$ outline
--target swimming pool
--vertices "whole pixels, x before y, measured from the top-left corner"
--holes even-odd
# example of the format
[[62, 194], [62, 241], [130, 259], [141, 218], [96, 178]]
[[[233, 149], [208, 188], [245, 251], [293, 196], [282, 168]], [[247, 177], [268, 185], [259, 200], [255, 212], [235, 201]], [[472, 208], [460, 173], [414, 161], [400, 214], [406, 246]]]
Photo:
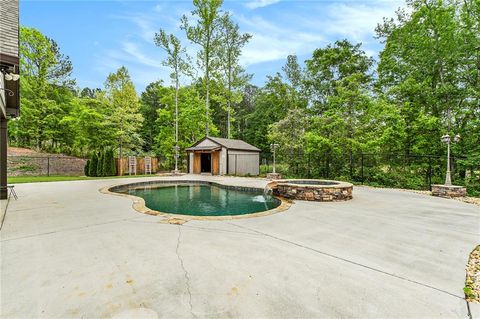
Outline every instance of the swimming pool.
[[138, 197], [144, 200], [145, 206], [151, 210], [163, 213], [196, 216], [229, 216], [244, 215], [267, 211], [274, 209], [281, 205], [281, 201], [273, 196], [265, 194], [262, 189], [221, 185], [209, 182], [183, 182], [155, 183], [157, 182], [129, 184], [117, 186], [110, 188], [110, 191], [131, 196]]

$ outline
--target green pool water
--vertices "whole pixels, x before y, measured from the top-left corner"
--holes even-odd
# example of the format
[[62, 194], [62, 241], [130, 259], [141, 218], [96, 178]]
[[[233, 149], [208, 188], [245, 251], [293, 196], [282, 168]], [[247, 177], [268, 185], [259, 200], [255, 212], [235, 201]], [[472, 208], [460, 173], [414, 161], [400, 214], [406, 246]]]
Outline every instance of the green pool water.
[[224, 216], [249, 214], [269, 210], [279, 206], [282, 203], [277, 199], [260, 191], [255, 192], [224, 188], [214, 185], [192, 184], [180, 185], [171, 186], [156, 186], [126, 189], [121, 192], [140, 197], [144, 199], [147, 207], [153, 210], [167, 213], [200, 216]]

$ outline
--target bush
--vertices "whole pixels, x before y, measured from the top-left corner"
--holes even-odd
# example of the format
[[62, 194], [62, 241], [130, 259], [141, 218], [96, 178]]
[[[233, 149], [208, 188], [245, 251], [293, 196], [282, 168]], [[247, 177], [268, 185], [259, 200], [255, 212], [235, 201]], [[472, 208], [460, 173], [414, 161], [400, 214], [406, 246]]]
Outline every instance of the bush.
[[89, 168], [90, 164], [90, 159], [88, 159], [84, 168], [84, 172], [85, 176], [90, 176]]
[[100, 177], [105, 176], [104, 171], [104, 159], [105, 155], [104, 152], [98, 152], [97, 172], [97, 174], [96, 176]]
[[98, 158], [96, 153], [94, 152], [92, 155], [89, 167], [89, 176], [93, 177], [97, 176], [97, 170]]
[[116, 161], [115, 163], [114, 153], [112, 149], [108, 149], [105, 153], [103, 160], [104, 177], [105, 176], [116, 176]]

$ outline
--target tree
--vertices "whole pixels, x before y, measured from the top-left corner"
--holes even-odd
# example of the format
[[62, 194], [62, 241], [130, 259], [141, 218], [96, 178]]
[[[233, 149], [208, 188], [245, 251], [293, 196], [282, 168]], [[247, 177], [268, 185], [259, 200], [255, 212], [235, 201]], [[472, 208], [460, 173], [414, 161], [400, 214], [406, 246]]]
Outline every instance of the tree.
[[110, 148], [106, 150], [103, 158], [103, 162], [104, 176], [115, 176], [116, 174], [116, 165], [113, 150]]
[[[378, 69], [379, 74], [378, 89], [389, 99], [399, 106], [408, 125], [408, 129], [404, 147], [406, 153], [414, 151], [418, 142], [425, 137], [430, 140], [438, 140], [442, 133], [455, 128], [456, 124], [452, 119], [462, 107], [468, 98], [465, 94], [469, 91], [462, 81], [461, 70], [470, 64], [462, 58], [466, 52], [462, 52], [462, 48], [456, 11], [459, 7], [453, 2], [436, 0], [427, 2], [413, 1], [409, 3], [413, 13], [408, 14], [403, 11], [397, 13], [397, 23], [393, 19], [387, 20], [376, 28], [377, 36], [385, 42], [385, 47], [381, 54]], [[422, 115], [441, 122], [444, 129], [438, 126], [428, 133], [415, 123]], [[431, 144], [428, 151], [435, 153], [439, 152], [440, 143]], [[422, 132], [417, 131], [418, 127]]]
[[[251, 76], [245, 74], [243, 69], [239, 64], [239, 60], [243, 46], [247, 43], [252, 36], [247, 33], [244, 34], [240, 33], [238, 24], [237, 24], [232, 21], [230, 13], [226, 13], [221, 16], [220, 22], [221, 26], [221, 43], [219, 51], [219, 59], [223, 73], [223, 79], [226, 86], [227, 108], [227, 138], [231, 138], [231, 127], [232, 99], [234, 99], [234, 90], [246, 84], [250, 80]], [[237, 91], [237, 97], [241, 97], [238, 93]]]
[[12, 140], [23, 146], [35, 146], [39, 151], [48, 148], [52, 150], [65, 145], [71, 141], [65, 140], [68, 128], [62, 127], [60, 123], [61, 118], [70, 111], [70, 102], [74, 96], [72, 88], [76, 81], [70, 78], [73, 69], [69, 58], [64, 56], [55, 42], [45, 36], [35, 28], [20, 27], [20, 61], [22, 72], [21, 99], [22, 115], [18, 120], [10, 122]]
[[89, 169], [89, 176], [95, 177], [96, 175], [97, 177], [97, 170], [98, 160], [97, 153], [95, 152], [93, 152], [90, 162]]
[[181, 45], [179, 39], [172, 34], [168, 35], [164, 30], [161, 30], [155, 34], [155, 44], [165, 50], [167, 54], [167, 58], [164, 60], [163, 65], [170, 67], [172, 70], [170, 77], [175, 87], [175, 159], [175, 172], [178, 172], [178, 159], [179, 155], [178, 136], [178, 95], [180, 84], [180, 78], [181, 74], [188, 74], [190, 69], [188, 62], [189, 58], [186, 54], [186, 50]]
[[209, 117], [210, 100], [209, 92], [210, 76], [212, 72], [218, 68], [218, 62], [216, 58], [220, 42], [220, 35], [219, 31], [220, 25], [219, 16], [221, 12], [220, 8], [224, 0], [193, 0], [193, 4], [195, 8], [191, 13], [192, 18], [196, 21], [196, 25], [191, 25], [186, 15], [183, 15], [181, 19], [181, 27], [186, 33], [187, 38], [192, 42], [202, 47], [198, 53], [198, 59], [199, 65], [203, 72], [203, 83], [206, 91], [205, 102], [206, 122], [205, 120], [206, 135], [209, 136]]
[[[179, 97], [179, 111], [178, 115], [179, 121], [179, 145], [181, 149], [187, 148], [199, 140], [204, 136], [204, 130], [198, 123], [203, 123], [207, 120], [204, 111], [204, 105], [200, 96], [194, 87], [190, 86], [180, 88]], [[156, 138], [156, 150], [157, 154], [161, 154], [164, 159], [161, 165], [165, 168], [171, 169], [174, 164], [172, 160], [174, 153], [175, 140], [174, 137], [174, 129], [171, 124], [174, 119], [174, 110], [173, 103], [175, 95], [174, 89], [170, 88], [168, 92], [162, 99], [166, 103], [167, 107], [163, 109], [158, 109], [158, 118], [156, 124], [159, 128], [159, 132]], [[217, 134], [217, 129], [210, 118], [210, 127], [212, 134]], [[184, 161], [180, 161], [180, 165], [184, 165]]]
[[140, 146], [142, 142], [138, 132], [143, 120], [143, 118], [139, 111], [139, 101], [135, 91], [135, 88], [130, 78], [128, 71], [125, 67], [121, 67], [114, 73], [109, 74], [105, 83], [105, 92], [104, 99], [109, 108], [109, 114], [108, 118], [109, 124], [114, 130], [114, 135], [119, 147], [119, 157], [122, 158], [123, 154], [123, 148], [126, 147], [130, 149]]
[[103, 151], [99, 151], [97, 157], [98, 158], [97, 165], [97, 171], [96, 176], [102, 177], [105, 176], [104, 171], [104, 164], [105, 154]]
[[84, 172], [85, 176], [90, 176], [90, 171], [89, 173], [90, 168], [89, 170], [91, 160], [89, 158], [86, 163], [84, 168]]
[[147, 85], [144, 91], [141, 95], [140, 102], [140, 112], [144, 119], [140, 132], [141, 136], [144, 141], [144, 151], [149, 152], [153, 150], [156, 136], [158, 135], [159, 129], [155, 122], [157, 119], [157, 110], [168, 107], [163, 100], [163, 98], [169, 90], [169, 88], [164, 86], [162, 81], [156, 81]]
[[303, 109], [291, 109], [283, 119], [273, 124], [269, 128], [268, 140], [279, 145], [277, 151], [278, 159], [284, 163], [289, 165], [289, 169], [295, 167], [295, 172], [298, 172], [298, 166], [302, 164], [304, 155], [304, 138], [305, 132], [308, 128], [308, 122]]
[[302, 108], [306, 107], [304, 99], [298, 99], [298, 95], [291, 85], [285, 82], [281, 75], [278, 73], [274, 76], [269, 76], [265, 86], [258, 90], [255, 95], [254, 100], [255, 110], [244, 117], [245, 124], [244, 137], [246, 141], [260, 148], [264, 152], [269, 153], [270, 149], [268, 135], [268, 130], [270, 125], [284, 118], [291, 109]]

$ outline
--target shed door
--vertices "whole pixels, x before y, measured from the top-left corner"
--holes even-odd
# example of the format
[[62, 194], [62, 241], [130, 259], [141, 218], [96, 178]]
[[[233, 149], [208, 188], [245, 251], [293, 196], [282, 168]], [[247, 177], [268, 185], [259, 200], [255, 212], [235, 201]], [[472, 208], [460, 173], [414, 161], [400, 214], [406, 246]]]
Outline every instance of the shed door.
[[220, 155], [220, 151], [214, 151], [212, 154], [212, 174], [214, 175], [218, 175], [219, 173], [219, 167]]
[[201, 153], [194, 153], [193, 173], [196, 174], [200, 174], [201, 170]]

